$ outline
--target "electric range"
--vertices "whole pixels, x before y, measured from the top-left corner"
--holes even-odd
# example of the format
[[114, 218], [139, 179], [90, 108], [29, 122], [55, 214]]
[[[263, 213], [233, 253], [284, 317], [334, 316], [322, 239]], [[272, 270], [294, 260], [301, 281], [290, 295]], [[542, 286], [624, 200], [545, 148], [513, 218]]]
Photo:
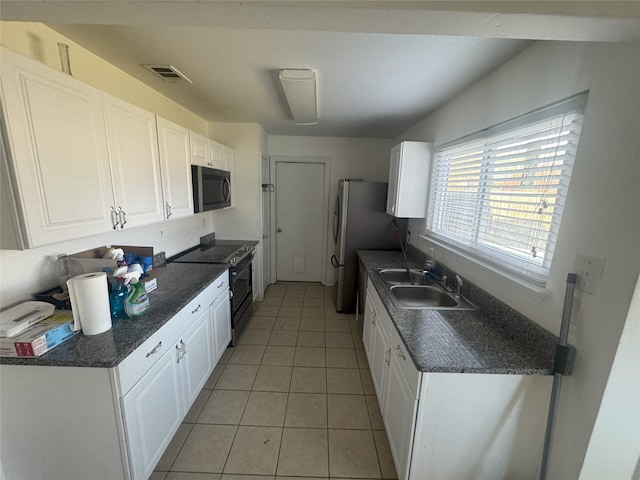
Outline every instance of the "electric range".
[[169, 262], [182, 263], [200, 263], [229, 264], [229, 269], [232, 337], [231, 346], [236, 345], [237, 341], [249, 320], [253, 311], [252, 274], [252, 261], [255, 254], [255, 241], [217, 240], [211, 240], [209, 235], [201, 238], [201, 244], [184, 251], [168, 259]]

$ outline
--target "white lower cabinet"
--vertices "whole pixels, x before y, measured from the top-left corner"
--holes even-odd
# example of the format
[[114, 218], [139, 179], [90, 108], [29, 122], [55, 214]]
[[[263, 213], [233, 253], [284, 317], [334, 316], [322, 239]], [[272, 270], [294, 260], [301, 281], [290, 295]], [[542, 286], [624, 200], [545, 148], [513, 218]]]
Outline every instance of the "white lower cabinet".
[[206, 304], [202, 306], [201, 315], [194, 325], [182, 336], [177, 345], [178, 361], [182, 368], [183, 390], [187, 407], [184, 412], [186, 416], [188, 408], [192, 405], [208, 378], [214, 367], [214, 358], [211, 340], [212, 336], [210, 317]]
[[553, 377], [536, 375], [469, 374], [457, 373], [424, 373], [417, 370], [373, 285], [369, 280], [363, 328], [363, 341], [393, 458], [399, 480], [483, 480], [536, 479], [543, 445], [546, 414]]
[[376, 392], [381, 402], [380, 407], [384, 409], [384, 402], [386, 398], [386, 390], [388, 379], [388, 373], [390, 353], [389, 341], [387, 331], [383, 322], [383, 314], [379, 315], [375, 312], [372, 318], [373, 322], [370, 351], [371, 351], [370, 361], [372, 378]]
[[[418, 400], [418, 393], [420, 381], [420, 375], [413, 365], [400, 338], [395, 329], [391, 330], [389, 344], [389, 360], [387, 366], [386, 385], [383, 411], [383, 419], [387, 433], [392, 454], [397, 470], [398, 478], [407, 478], [410, 461], [412, 443]], [[409, 375], [404, 374], [408, 371]]]
[[[127, 444], [133, 478], [148, 478], [187, 412], [213, 369], [213, 361], [209, 315], [206, 302], [201, 302], [189, 313], [196, 318], [191, 325], [156, 363], [121, 400], [128, 440]], [[205, 291], [204, 298], [208, 298]], [[189, 315], [188, 311], [182, 315]]]
[[122, 399], [122, 409], [125, 425], [132, 478], [147, 478], [157, 463], [181, 422], [184, 415], [184, 403], [180, 369], [175, 351], [168, 351], [152, 368]]
[[136, 480], [148, 478], [198, 395], [230, 340], [231, 332], [227, 270], [114, 368], [68, 367], [1, 365], [0, 414], [0, 462], [6, 479], [55, 478], [106, 480]]

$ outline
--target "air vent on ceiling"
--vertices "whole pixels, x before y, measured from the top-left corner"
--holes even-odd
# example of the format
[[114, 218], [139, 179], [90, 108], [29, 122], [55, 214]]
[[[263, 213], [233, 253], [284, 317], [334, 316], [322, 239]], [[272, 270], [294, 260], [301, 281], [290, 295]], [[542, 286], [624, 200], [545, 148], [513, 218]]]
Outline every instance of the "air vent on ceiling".
[[174, 66], [170, 65], [160, 65], [144, 64], [143, 66], [150, 71], [162, 79], [166, 81], [173, 82], [177, 82], [183, 79], [190, 83], [194, 83], [183, 74], [177, 70]]

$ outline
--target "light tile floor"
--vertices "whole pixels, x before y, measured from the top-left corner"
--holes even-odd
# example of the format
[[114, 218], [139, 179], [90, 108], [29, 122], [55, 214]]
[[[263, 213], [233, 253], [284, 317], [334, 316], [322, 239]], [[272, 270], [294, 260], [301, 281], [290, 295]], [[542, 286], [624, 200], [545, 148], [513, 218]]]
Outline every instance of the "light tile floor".
[[361, 330], [353, 315], [336, 313], [331, 289], [315, 284], [278, 284], [269, 287], [262, 302], [255, 304], [254, 314], [236, 347], [227, 349], [151, 476], [151, 480], [264, 480], [393, 479], [397, 478], [362, 342]]

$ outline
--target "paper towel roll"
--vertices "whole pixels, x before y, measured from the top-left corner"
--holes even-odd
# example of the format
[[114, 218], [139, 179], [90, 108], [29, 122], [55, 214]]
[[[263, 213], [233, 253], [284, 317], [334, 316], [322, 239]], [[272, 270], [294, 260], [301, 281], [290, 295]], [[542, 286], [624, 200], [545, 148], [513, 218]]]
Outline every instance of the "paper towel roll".
[[69, 290], [72, 309], [74, 320], [79, 320], [82, 331], [85, 335], [94, 335], [105, 332], [111, 328], [112, 324], [110, 312], [107, 278], [105, 272], [95, 272], [76, 276], [70, 279], [67, 283]]

